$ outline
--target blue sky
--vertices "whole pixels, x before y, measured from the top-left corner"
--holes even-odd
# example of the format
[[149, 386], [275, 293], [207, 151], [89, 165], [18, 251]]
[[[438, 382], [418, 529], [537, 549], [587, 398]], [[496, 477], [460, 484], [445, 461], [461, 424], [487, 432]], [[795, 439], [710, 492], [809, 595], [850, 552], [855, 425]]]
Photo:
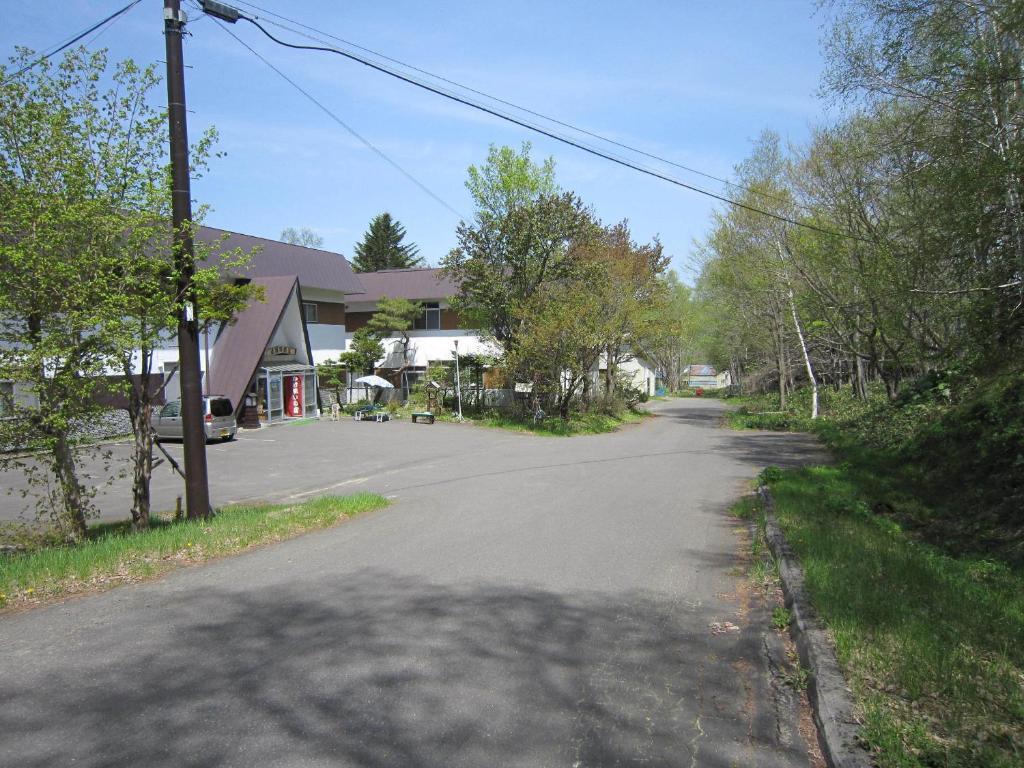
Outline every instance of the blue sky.
[[[412, 2], [364, 3], [255, 0], [263, 8], [485, 92], [717, 176], [728, 177], [763, 128], [775, 129], [788, 141], [801, 144], [826, 115], [817, 94], [822, 67], [820, 45], [825, 17], [815, 14], [813, 0], [706, 0], [624, 3], [619, 0], [580, 2]], [[185, 51], [190, 133], [194, 138], [209, 124], [218, 127], [223, 156], [193, 187], [194, 197], [213, 206], [207, 224], [266, 237], [277, 237], [285, 226], [309, 227], [324, 237], [326, 247], [349, 256], [374, 215], [386, 210], [402, 222], [431, 265], [454, 246], [458, 218], [355, 139], [185, 0], [191, 20]], [[675, 266], [688, 281], [692, 243], [706, 235], [714, 200], [636, 173], [425, 92], [332, 54], [286, 50], [265, 39], [255, 27], [241, 22], [230, 29], [456, 210], [471, 216], [472, 204], [464, 185], [467, 166], [484, 161], [490, 143], [517, 145], [529, 139], [535, 158], [554, 156], [559, 184], [578, 193], [608, 223], [627, 218], [637, 240], [660, 236]], [[114, 11], [128, 0], [69, 0], [29, 3], [0, 0], [5, 10], [0, 45], [5, 59], [17, 44], [45, 50]], [[150, 62], [164, 59], [161, 0], [144, 0], [91, 43], [109, 49], [111, 57]], [[673, 168], [661, 168], [684, 181], [721, 192], [720, 184]], [[239, 7], [273, 22], [276, 18], [239, 1]], [[300, 43], [309, 41], [273, 26], [273, 33]]]

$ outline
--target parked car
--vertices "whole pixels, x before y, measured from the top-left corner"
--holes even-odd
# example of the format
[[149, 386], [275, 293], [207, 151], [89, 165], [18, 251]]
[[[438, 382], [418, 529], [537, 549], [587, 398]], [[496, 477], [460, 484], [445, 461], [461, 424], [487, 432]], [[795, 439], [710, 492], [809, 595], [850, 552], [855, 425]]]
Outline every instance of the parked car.
[[[237, 429], [233, 404], [229, 398], [221, 396], [203, 396], [204, 428], [207, 440], [221, 439], [226, 442], [234, 439]], [[152, 415], [152, 424], [158, 439], [183, 439], [183, 433], [180, 400], [171, 400]]]

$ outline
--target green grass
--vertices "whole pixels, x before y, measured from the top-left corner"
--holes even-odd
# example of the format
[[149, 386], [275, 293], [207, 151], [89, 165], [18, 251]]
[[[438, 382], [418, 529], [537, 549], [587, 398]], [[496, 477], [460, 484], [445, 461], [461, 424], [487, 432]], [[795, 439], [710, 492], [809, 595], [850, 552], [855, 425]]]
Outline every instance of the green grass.
[[1024, 574], [992, 559], [956, 557], [913, 539], [890, 517], [873, 513], [856, 474], [843, 465], [769, 474], [781, 526], [803, 565], [811, 598], [834, 637], [838, 656], [856, 696], [863, 722], [861, 733], [882, 768], [922, 768], [926, 766], [1010, 768], [1024, 762]]
[[854, 691], [862, 721], [861, 734], [883, 768], [1024, 766], [1024, 372], [1008, 370], [977, 379], [941, 371], [908, 383], [893, 403], [877, 389], [867, 401], [855, 401], [847, 391], [822, 391], [822, 418], [809, 420], [809, 392], [797, 392], [784, 410], [772, 396], [737, 398], [729, 420], [733, 427], [809, 431], [818, 434], [837, 460], [836, 465], [790, 471], [766, 470], [762, 477], [772, 488], [781, 525], [804, 566], [812, 600], [835, 639], [839, 658]]
[[546, 436], [556, 436], [560, 437], [614, 432], [624, 425], [636, 423], [643, 420], [648, 414], [640, 411], [627, 410], [618, 416], [596, 413], [573, 414], [569, 420], [563, 420], [555, 416], [549, 416], [541, 422], [522, 421], [505, 416], [494, 414], [484, 415], [472, 421], [478, 425]]
[[178, 567], [240, 552], [261, 545], [295, 536], [307, 531], [328, 527], [350, 517], [385, 506], [389, 502], [378, 494], [361, 493], [342, 497], [323, 497], [292, 505], [227, 506], [211, 520], [173, 522], [160, 518], [154, 520], [149, 530], [133, 534], [125, 523], [93, 526], [88, 540], [76, 546], [45, 547], [36, 551], [0, 556], [0, 609], [28, 605], [81, 592], [97, 590], [154, 577]]
[[[549, 415], [541, 422], [535, 424], [530, 416], [520, 419], [494, 411], [476, 412], [467, 408], [463, 413], [463, 423], [467, 424], [546, 436], [564, 437], [614, 432], [625, 425], [637, 423], [651, 415], [644, 411], [627, 408], [618, 415], [586, 412], [572, 414], [566, 422], [555, 415]], [[426, 411], [426, 405], [410, 403], [400, 407], [390, 414], [393, 419], [410, 419], [412, 413]], [[438, 422], [458, 423], [457, 414], [447, 407], [435, 417]]]
[[866, 401], [855, 401], [847, 391], [822, 390], [822, 417], [814, 421], [809, 418], [809, 392], [798, 391], [782, 413], [774, 396], [736, 398], [731, 401], [739, 407], [729, 413], [728, 422], [732, 427], [816, 432], [839, 461], [844, 462], [873, 507], [918, 537], [955, 554], [994, 557], [1019, 568], [1024, 565], [1024, 372], [1005, 372], [979, 380], [966, 378], [960, 382], [935, 373], [907, 386], [896, 402], [889, 402], [879, 390]]

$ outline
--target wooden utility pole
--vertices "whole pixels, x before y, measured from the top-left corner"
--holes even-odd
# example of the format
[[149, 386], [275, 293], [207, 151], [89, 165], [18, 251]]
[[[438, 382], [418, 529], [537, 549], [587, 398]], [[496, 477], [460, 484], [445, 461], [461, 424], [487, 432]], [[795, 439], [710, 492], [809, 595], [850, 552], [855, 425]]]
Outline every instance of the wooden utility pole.
[[194, 246], [191, 229], [192, 220], [182, 41], [185, 18], [180, 8], [180, 0], [164, 0], [164, 28], [166, 51], [169, 130], [172, 173], [172, 216], [175, 265], [177, 274], [179, 366], [186, 494], [186, 515], [191, 519], [209, 517], [210, 510], [203, 413], [197, 307], [193, 279], [195, 268]]

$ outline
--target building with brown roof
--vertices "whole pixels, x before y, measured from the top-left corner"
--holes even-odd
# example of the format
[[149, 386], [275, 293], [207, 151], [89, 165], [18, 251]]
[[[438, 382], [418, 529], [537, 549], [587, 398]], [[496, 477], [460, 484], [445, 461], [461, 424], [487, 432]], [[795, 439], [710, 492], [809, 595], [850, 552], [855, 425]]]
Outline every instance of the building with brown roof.
[[[404, 361], [399, 338], [385, 339], [386, 356], [376, 364], [380, 368], [406, 371], [406, 381], [417, 379], [432, 361], [451, 361], [457, 344], [461, 355], [490, 351], [475, 333], [463, 328], [449, 304], [459, 289], [434, 268], [389, 270], [356, 274], [341, 254], [203, 226], [197, 238], [225, 249], [238, 248], [254, 253], [249, 264], [230, 275], [237, 279], [249, 279], [264, 286], [267, 301], [253, 304], [231, 324], [211, 331], [203, 343], [204, 388], [208, 393], [229, 396], [240, 412], [248, 395], [257, 403], [262, 418], [271, 421], [315, 414], [317, 400], [316, 365], [335, 358], [348, 349], [354, 331], [366, 324], [383, 298], [403, 298], [424, 303], [423, 313], [409, 332], [411, 343]], [[155, 356], [168, 381], [167, 398], [177, 397], [177, 348], [172, 341]], [[294, 402], [295, 389], [301, 390], [301, 407]]]
[[477, 333], [464, 327], [457, 314], [451, 309], [451, 300], [458, 294], [458, 286], [443, 275], [442, 270], [435, 268], [385, 270], [371, 273], [358, 273], [359, 278], [364, 287], [364, 293], [351, 296], [346, 305], [346, 328], [350, 333], [365, 325], [376, 310], [382, 298], [401, 298], [421, 302], [424, 308], [422, 316], [409, 332], [410, 340], [408, 355], [403, 365], [401, 340], [397, 337], [385, 340], [386, 358], [378, 363], [381, 367], [393, 369], [404, 368], [412, 372], [413, 378], [424, 371], [431, 362], [452, 361], [456, 342], [461, 354], [494, 353], [494, 349], [482, 341]]
[[[234, 323], [210, 330], [201, 341], [201, 355], [205, 393], [229, 396], [239, 413], [250, 393], [267, 421], [318, 414], [318, 401], [314, 364], [345, 351], [348, 339], [345, 326], [345, 299], [365, 290], [346, 259], [340, 254], [209, 227], [201, 227], [196, 239], [226, 250], [237, 248], [253, 253], [250, 263], [229, 273], [230, 278], [251, 280], [264, 286], [265, 302], [255, 302], [237, 317]], [[178, 396], [177, 374], [178, 352], [174, 339], [155, 354], [155, 367], [166, 375], [168, 400]]]

